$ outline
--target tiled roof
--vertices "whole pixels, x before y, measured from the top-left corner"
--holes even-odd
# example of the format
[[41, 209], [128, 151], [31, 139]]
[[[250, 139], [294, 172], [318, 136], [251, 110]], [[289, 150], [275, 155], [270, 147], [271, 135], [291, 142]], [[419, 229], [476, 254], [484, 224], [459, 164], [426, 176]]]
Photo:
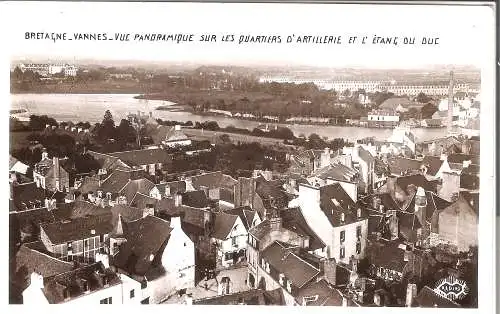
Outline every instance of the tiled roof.
[[238, 181], [234, 179], [230, 176], [226, 175], [219, 171], [215, 172], [212, 172], [191, 177], [192, 182], [194, 189], [199, 189], [202, 187], [206, 187], [210, 189], [220, 188], [223, 187], [232, 189], [234, 185], [236, 185]]
[[255, 289], [229, 294], [219, 296], [196, 300], [192, 303], [195, 305], [236, 305], [240, 304], [251, 305], [286, 305], [282, 292], [281, 288], [269, 291]]
[[458, 163], [463, 164], [464, 161], [471, 161], [471, 164], [478, 165], [480, 165], [480, 157], [475, 155], [461, 154], [451, 154], [447, 156], [447, 158], [448, 162], [453, 163]]
[[145, 178], [139, 178], [141, 179], [129, 180], [128, 183], [122, 188], [124, 189], [120, 190], [120, 194], [125, 196], [127, 200], [128, 204], [129, 202], [130, 204], [138, 192], [139, 193], [144, 195], [148, 195], [155, 186], [155, 184], [149, 180]]
[[282, 273], [287, 279], [291, 281], [293, 285], [299, 288], [303, 287], [307, 283], [314, 279], [321, 271], [305, 261], [292, 251], [296, 249], [293, 247], [286, 247], [283, 243], [275, 241], [275, 242], [262, 251], [260, 256], [266, 260], [278, 273]]
[[308, 224], [304, 217], [300, 208], [292, 208], [288, 209], [282, 210], [280, 214], [282, 218], [283, 223], [283, 227], [296, 233], [300, 235], [307, 236], [309, 237], [309, 249], [314, 250], [326, 247], [326, 245], [312, 229]]
[[186, 192], [186, 182], [184, 181], [174, 181], [170, 182], [162, 183], [156, 185], [156, 186], [160, 192], [161, 195], [165, 195], [166, 187], [170, 187], [170, 194], [173, 195], [177, 193], [182, 193]]
[[392, 174], [399, 175], [406, 172], [414, 173], [420, 171], [420, 168], [422, 164], [422, 162], [418, 160], [401, 157], [392, 157], [388, 159], [388, 165], [390, 170]]
[[255, 210], [251, 210], [249, 206], [243, 206], [232, 209], [226, 210], [225, 213], [239, 216], [247, 231], [248, 231], [257, 213]]
[[204, 208], [209, 206], [210, 205], [209, 200], [207, 196], [204, 191], [198, 190], [200, 191], [191, 191], [183, 193], [182, 194], [182, 204], [187, 206], [199, 208]]
[[158, 200], [147, 195], [137, 192], [139, 193], [136, 193], [130, 204], [132, 205], [130, 206], [136, 207], [140, 209], [148, 208], [149, 205], [153, 208], [155, 207], [156, 203]]
[[117, 193], [121, 191], [128, 183], [131, 178], [133, 172], [129, 171], [119, 170], [115, 170], [103, 181], [102, 182], [100, 188], [101, 189], [105, 192]]
[[70, 298], [76, 298], [86, 293], [84, 282], [87, 282], [90, 293], [96, 292], [105, 288], [106, 288], [101, 278], [105, 277], [109, 286], [118, 285], [121, 281], [117, 274], [108, 269], [105, 269], [102, 263], [98, 262], [93, 264], [80, 267], [76, 269], [47, 278], [44, 281], [44, 288], [43, 290], [50, 304], [62, 303], [66, 301], [65, 295], [64, 294], [66, 290], [69, 294]]
[[422, 161], [421, 163], [427, 167], [427, 174], [432, 175], [430, 176], [435, 176], [441, 167], [444, 161], [439, 158], [441, 157], [429, 156], [425, 156]]
[[[23, 282], [25, 278], [22, 277], [25, 275], [29, 275], [34, 271], [44, 277], [48, 277], [65, 272], [69, 271], [73, 269], [73, 263], [63, 261], [48, 255], [36, 249], [36, 248], [44, 246], [39, 240], [35, 243], [28, 243], [21, 245], [15, 256], [15, 278], [10, 278], [20, 285], [25, 286], [28, 282]], [[23, 272], [27, 272], [24, 275]]]
[[20, 184], [14, 183], [10, 183], [13, 191], [13, 202], [14, 208], [9, 209], [12, 211], [21, 211], [44, 206], [44, 201], [46, 196], [46, 192], [42, 188], [38, 188], [34, 182]]
[[[80, 240], [104, 234], [108, 234], [112, 231], [111, 218], [111, 214], [107, 215], [91, 216], [90, 217], [69, 219], [52, 223], [46, 223], [39, 226], [44, 230], [52, 244], [59, 244], [71, 241]], [[91, 230], [95, 230], [95, 234], [92, 234]]]
[[171, 229], [168, 221], [152, 216], [146, 216], [146, 217], [133, 221], [124, 224], [125, 237], [128, 241], [121, 246], [119, 251], [115, 257], [114, 260], [116, 266], [132, 274], [139, 275], [145, 275], [149, 269], [160, 265], [159, 260], [170, 236]]
[[[336, 184], [326, 185], [320, 188], [320, 207], [330, 221], [331, 225], [335, 227], [356, 222], [357, 220], [367, 219], [367, 215], [350, 197], [345, 191], [339, 183], [334, 183]], [[357, 208], [361, 209], [361, 217], [357, 218]], [[341, 221], [342, 212], [344, 215], [344, 222]]]
[[399, 105], [403, 106], [404, 107], [409, 107], [409, 106], [414, 104], [411, 100], [405, 97], [393, 97], [384, 101], [379, 107], [379, 109], [394, 110], [396, 110]]
[[359, 157], [363, 160], [368, 164], [375, 162], [375, 158], [372, 156], [370, 152], [365, 149], [361, 146], [359, 146]]
[[416, 187], [422, 187], [425, 191], [429, 191], [436, 192], [436, 182], [432, 181], [428, 181], [423, 175], [419, 174], [414, 174], [416, 175], [412, 175], [404, 176], [396, 178], [396, 184], [404, 191], [408, 191], [408, 186], [413, 185]]
[[82, 177], [81, 186], [77, 189], [83, 194], [85, 194], [91, 192], [95, 192], [98, 188], [99, 190], [99, 178], [93, 177], [84, 177], [83, 179]]
[[318, 177], [323, 180], [330, 179], [341, 181], [354, 182], [358, 175], [358, 172], [354, 169], [348, 167], [342, 164], [338, 163], [320, 169], [312, 174], [312, 177]]
[[90, 202], [77, 200], [77, 201], [70, 203], [62, 204], [58, 205], [61, 209], [66, 208], [70, 214], [70, 218], [79, 218], [86, 217], [91, 215], [95, 216], [109, 213], [109, 208], [104, 208], [91, 203]]
[[50, 223], [58, 221], [62, 219], [67, 219], [71, 213], [63, 207], [59, 205], [56, 205], [59, 207], [50, 211], [46, 208], [41, 208], [33, 210], [18, 212], [12, 212], [8, 214], [18, 221], [21, 231], [30, 232], [30, 233], [34, 232], [36, 234], [39, 229], [39, 225], [43, 223]]
[[94, 158], [98, 163], [102, 170], [103, 169], [109, 170], [113, 171], [119, 169], [127, 169], [131, 168], [118, 158], [110, 155], [108, 154], [104, 154], [92, 151], [88, 151], [88, 154]]
[[257, 240], [260, 240], [267, 236], [271, 229], [271, 227], [268, 219], [264, 220], [259, 224], [254, 227], [250, 228], [250, 230], [248, 232], [254, 236]]
[[383, 267], [387, 269], [390, 269], [395, 271], [402, 272], [407, 262], [404, 261], [405, 250], [399, 248], [397, 243], [379, 243], [381, 242], [375, 244], [370, 250], [370, 263], [379, 267]]
[[233, 227], [238, 219], [239, 216], [237, 215], [228, 214], [223, 212], [224, 213], [217, 213], [214, 215], [215, 217], [214, 227], [211, 236], [216, 239], [223, 240], [227, 239], [231, 232]]
[[121, 152], [110, 153], [111, 156], [116, 157], [123, 161], [126, 164], [130, 166], [140, 166], [145, 165], [156, 164], [160, 163], [165, 164], [171, 162], [172, 158], [170, 154], [166, 150], [162, 149], [143, 149], [141, 150], [137, 150]]
[[117, 204], [112, 207], [111, 207], [107, 210], [110, 210], [112, 214], [112, 222], [111, 222], [113, 226], [116, 226], [118, 219], [119, 215], [121, 215], [123, 220], [127, 222], [129, 221], [133, 221], [139, 219], [143, 217], [143, 210], [140, 209], [136, 207], [126, 206], [128, 205], [126, 205]]
[[275, 207], [279, 210], [287, 207], [289, 199], [288, 194], [284, 190], [280, 181], [268, 181], [261, 177], [256, 178], [256, 192], [261, 198], [263, 202], [264, 207], [268, 209]]
[[304, 305], [309, 306], [342, 306], [343, 297], [341, 293], [336, 289], [332, 287], [323, 279], [319, 281], [307, 283], [302, 289], [300, 289], [298, 294], [295, 298], [298, 303], [302, 305], [304, 298], [310, 297], [314, 297], [314, 301], [308, 302]]
[[418, 294], [415, 299], [415, 305], [425, 308], [462, 308], [459, 304], [453, 301], [443, 297], [435, 292], [426, 285]]

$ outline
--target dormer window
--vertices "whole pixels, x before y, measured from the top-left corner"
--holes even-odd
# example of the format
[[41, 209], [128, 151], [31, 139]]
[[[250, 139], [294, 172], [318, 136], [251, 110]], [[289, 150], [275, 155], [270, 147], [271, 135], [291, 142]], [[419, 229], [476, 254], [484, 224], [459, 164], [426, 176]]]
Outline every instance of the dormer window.
[[341, 213], [341, 222], [344, 223], [345, 221], [345, 213]]
[[280, 274], [279, 277], [279, 284], [283, 286], [284, 284], [284, 277], [285, 279], [284, 274]]
[[291, 281], [289, 280], [288, 279], [286, 287], [288, 292], [291, 293]]

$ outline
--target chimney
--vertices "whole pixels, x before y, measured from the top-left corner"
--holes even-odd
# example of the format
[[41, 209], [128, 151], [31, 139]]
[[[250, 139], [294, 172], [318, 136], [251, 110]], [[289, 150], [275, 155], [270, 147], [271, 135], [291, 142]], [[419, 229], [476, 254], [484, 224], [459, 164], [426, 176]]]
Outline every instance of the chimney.
[[170, 227], [174, 229], [175, 230], [180, 230], [181, 228], [181, 218], [177, 216], [178, 217], [172, 217], [170, 223]]
[[441, 161], [446, 161], [447, 160], [447, 156], [445, 152], [442, 152], [440, 158]]
[[395, 240], [399, 238], [399, 220], [396, 214], [396, 211], [392, 211], [392, 213], [390, 217], [389, 218], [389, 227], [391, 240]]
[[77, 129], [78, 133], [81, 133], [83, 130], [81, 127]]
[[46, 129], [50, 128], [50, 124], [46, 124]]
[[323, 273], [324, 278], [328, 283], [332, 285], [336, 285], [336, 262], [334, 258], [323, 258], [320, 262], [320, 269]]
[[407, 287], [406, 296], [406, 307], [411, 307], [414, 299], [417, 295], [417, 285], [413, 283], [409, 283]]
[[379, 293], [377, 292], [375, 292], [374, 295], [373, 299], [373, 303], [378, 306], [381, 306], [381, 298]]
[[149, 113], [149, 117], [152, 118], [153, 116], [153, 114], [151, 110]]
[[182, 194], [178, 193], [176, 195], [175, 193], [174, 199], [174, 203], [176, 207], [182, 206]]
[[186, 294], [185, 297], [185, 304], [188, 305], [193, 305], [193, 298], [191, 294]]
[[460, 187], [460, 175], [456, 173], [450, 172], [443, 172], [442, 175], [442, 186], [439, 192], [439, 196], [444, 199], [450, 201], [451, 201], [452, 197], [455, 193], [459, 193]]
[[471, 165], [472, 161], [470, 160], [464, 160], [463, 163], [462, 167], [465, 168], [467, 168]]
[[271, 217], [269, 218], [270, 230], [273, 231], [280, 231], [282, 227], [282, 221], [281, 217]]
[[107, 270], [108, 267], [109, 269], [109, 256], [106, 254], [100, 253], [96, 253], [95, 257], [95, 261], [97, 262], [101, 262]]
[[181, 126], [179, 125], [175, 125], [174, 130], [176, 131], [180, 131], [181, 130]]
[[347, 307], [348, 305], [348, 301], [346, 297], [344, 296], [342, 296], [342, 307]]
[[43, 289], [44, 287], [43, 276], [34, 270], [31, 274], [30, 277], [30, 286], [32, 286], [37, 289]]
[[41, 160], [45, 160], [48, 159], [48, 153], [46, 149], [43, 149], [42, 153], [42, 157]]

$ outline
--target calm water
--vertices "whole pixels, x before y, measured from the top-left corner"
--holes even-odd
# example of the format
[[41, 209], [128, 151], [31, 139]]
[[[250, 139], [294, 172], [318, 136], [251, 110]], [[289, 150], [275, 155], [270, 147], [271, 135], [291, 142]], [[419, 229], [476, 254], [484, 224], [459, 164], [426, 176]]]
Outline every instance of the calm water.
[[[153, 112], [153, 117], [165, 120], [172, 120], [184, 122], [189, 121], [193, 122], [208, 120], [216, 121], [222, 128], [230, 125], [240, 128], [252, 129], [260, 124], [259, 122], [242, 120], [215, 116], [205, 117], [182, 111], [158, 111], [154, 109], [161, 105], [173, 105], [172, 102], [156, 100], [146, 100], [134, 99], [135, 94], [12, 94], [11, 99], [11, 109], [27, 109], [30, 114], [43, 115], [45, 114], [59, 121], [87, 121], [91, 123], [102, 122], [105, 110], [110, 110], [117, 124], [129, 113], [134, 113], [139, 110], [145, 112]], [[291, 125], [287, 125], [297, 136], [303, 134], [307, 136], [313, 133], [330, 138], [346, 138], [354, 140], [370, 136], [383, 140], [388, 138], [392, 132], [390, 129], [372, 129], [351, 127], [331, 126]], [[418, 141], [422, 141], [440, 137], [445, 135], [446, 129], [420, 129], [413, 130]]]

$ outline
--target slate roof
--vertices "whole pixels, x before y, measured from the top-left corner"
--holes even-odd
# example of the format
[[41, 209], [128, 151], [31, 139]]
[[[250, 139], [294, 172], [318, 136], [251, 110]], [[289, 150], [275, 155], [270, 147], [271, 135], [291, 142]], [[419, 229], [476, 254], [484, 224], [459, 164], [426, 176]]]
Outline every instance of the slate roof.
[[165, 135], [164, 139], [166, 142], [179, 141], [187, 140], [189, 138], [181, 131], [183, 130], [176, 130], [176, 127], [174, 126], [170, 128]]
[[103, 263], [100, 262], [89, 265], [82, 266], [76, 269], [52, 276], [44, 280], [44, 288], [43, 290], [50, 304], [62, 303], [66, 301], [64, 293], [65, 290], [69, 292], [71, 298], [76, 298], [86, 293], [83, 283], [85, 281], [88, 285], [91, 293], [107, 288], [105, 287], [101, 278], [105, 276], [110, 287], [111, 286], [119, 284], [121, 281], [117, 274], [108, 269], [104, 269]]
[[459, 215], [459, 213], [468, 211], [472, 211], [476, 216], [478, 216], [478, 212], [473, 208], [464, 196], [463, 194], [460, 194], [458, 200], [452, 203], [448, 206], [440, 211], [440, 213], [443, 212], [452, 213], [455, 215]]
[[172, 157], [166, 150], [158, 148], [159, 149], [146, 149], [129, 151], [121, 152], [110, 153], [111, 156], [118, 158], [122, 161], [129, 166], [138, 166], [154, 164], [163, 163], [161, 164], [166, 164], [172, 161]]
[[[362, 208], [361, 211], [361, 217], [357, 218], [357, 209], [360, 208], [350, 197], [345, 191], [339, 183], [334, 183], [336, 184], [327, 185], [320, 187], [320, 207], [329, 220], [332, 226], [336, 227], [356, 222], [356, 221], [364, 219], [368, 217]], [[344, 215], [344, 222], [341, 221], [342, 212]]]
[[410, 242], [415, 242], [417, 239], [417, 230], [423, 227], [419, 220], [416, 214], [409, 212], [398, 211], [397, 214], [399, 222], [399, 232], [401, 236], [405, 239]]
[[70, 216], [70, 212], [61, 206], [58, 205], [58, 208], [50, 211], [46, 208], [41, 208], [33, 210], [18, 212], [12, 212], [8, 214], [18, 221], [21, 231], [38, 233], [39, 228], [40, 224], [45, 223], [50, 223], [58, 221], [62, 219], [66, 219]]
[[264, 207], [268, 209], [275, 207], [279, 210], [287, 207], [290, 198], [288, 194], [283, 190], [281, 181], [268, 181], [261, 177], [256, 178], [256, 187], [255, 191], [261, 198], [263, 202]]
[[462, 308], [459, 304], [453, 301], [443, 297], [435, 292], [427, 286], [421, 289], [421, 290], [416, 297], [414, 302], [416, 306], [427, 308], [436, 308], [434, 307], [443, 308]]
[[432, 175], [430, 176], [435, 176], [441, 167], [444, 161], [441, 160], [440, 157], [432, 156], [425, 156], [422, 161], [421, 164], [426, 166], [427, 168], [427, 174]]
[[224, 212], [228, 214], [237, 215], [239, 216], [244, 226], [247, 231], [249, 230], [255, 217], [255, 215], [259, 215], [258, 214], [255, 210], [251, 210], [249, 206], [243, 206], [232, 209], [226, 210]]
[[312, 297], [317, 296], [317, 299], [314, 301], [306, 303], [306, 306], [342, 306], [343, 297], [341, 293], [336, 289], [332, 287], [323, 279], [319, 281], [307, 283], [302, 289], [300, 289], [298, 294], [295, 298], [299, 304], [302, 304], [304, 297]]
[[281, 211], [280, 215], [282, 219], [283, 227], [296, 233], [300, 235], [307, 236], [309, 237], [309, 247], [311, 250], [315, 250], [326, 247], [325, 243], [318, 236], [309, 225], [305, 219], [300, 208], [290, 208]]
[[426, 214], [426, 219], [429, 223], [431, 219], [431, 218], [434, 213], [434, 212], [438, 211], [438, 212], [449, 206], [451, 203], [441, 198], [434, 193], [432, 192], [426, 192], [427, 201]]
[[320, 273], [319, 269], [312, 266], [295, 253], [292, 251], [296, 250], [296, 247], [291, 247], [281, 242], [276, 241], [261, 252], [260, 256], [272, 266], [278, 273], [282, 273], [287, 279], [291, 281], [294, 286], [301, 288], [316, 277]]
[[414, 159], [407, 158], [401, 157], [392, 157], [388, 159], [388, 165], [391, 173], [396, 175], [400, 175], [403, 173], [408, 172], [412, 173], [419, 172], [422, 164], [422, 162], [418, 160]]
[[234, 215], [223, 212], [221, 213], [216, 213], [214, 219], [214, 227], [211, 236], [216, 239], [223, 240], [227, 239], [230, 234], [232, 229], [239, 217], [238, 215]]
[[81, 186], [77, 189], [83, 194], [85, 194], [90, 192], [94, 192], [99, 189], [99, 179], [95, 177], [83, 177], [81, 181]]
[[14, 157], [11, 155], [9, 155], [9, 171], [19, 160]]
[[[121, 246], [119, 251], [115, 257], [114, 262], [116, 266], [132, 274], [139, 275], [144, 275], [151, 269], [156, 267], [161, 264], [159, 260], [170, 236], [171, 228], [169, 222], [154, 216], [147, 216], [137, 220], [124, 223], [124, 236], [128, 241]], [[152, 254], [153, 260], [149, 259]]]
[[10, 183], [12, 189], [13, 195], [13, 200], [12, 205], [14, 206], [10, 208], [10, 211], [21, 211], [36, 207], [43, 207], [45, 206], [44, 202], [46, 194], [45, 190], [36, 186], [35, 182], [28, 183], [19, 184], [15, 183]]
[[[80, 240], [104, 234], [108, 234], [112, 231], [111, 218], [111, 214], [107, 215], [91, 216], [88, 217], [71, 219], [49, 223], [42, 224], [40, 227], [45, 232], [52, 244], [59, 244], [71, 241]], [[95, 234], [91, 234], [91, 230], [95, 230]]]
[[77, 200], [77, 201], [71, 203], [67, 203], [58, 205], [61, 209], [65, 208], [70, 214], [70, 218], [81, 218], [93, 215], [93, 216], [106, 214], [109, 213], [109, 208], [104, 208], [91, 203], [86, 201]]

